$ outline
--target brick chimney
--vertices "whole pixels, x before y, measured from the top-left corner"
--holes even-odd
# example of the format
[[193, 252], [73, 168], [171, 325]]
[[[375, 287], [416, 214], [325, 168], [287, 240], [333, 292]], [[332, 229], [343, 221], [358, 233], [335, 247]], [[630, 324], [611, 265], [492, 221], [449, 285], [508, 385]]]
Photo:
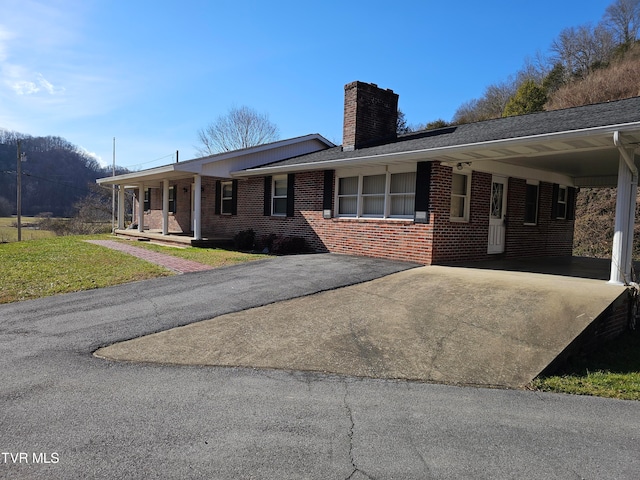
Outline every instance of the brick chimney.
[[343, 150], [348, 151], [395, 139], [397, 135], [397, 115], [398, 95], [389, 89], [384, 90], [379, 88], [376, 84], [370, 84], [356, 81], [345, 85], [343, 137]]

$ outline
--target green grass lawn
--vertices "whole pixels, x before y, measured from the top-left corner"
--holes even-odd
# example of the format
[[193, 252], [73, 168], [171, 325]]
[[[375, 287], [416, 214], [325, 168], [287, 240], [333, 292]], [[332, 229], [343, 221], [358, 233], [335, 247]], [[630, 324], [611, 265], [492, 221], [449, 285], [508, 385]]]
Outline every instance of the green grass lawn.
[[[67, 236], [0, 244], [0, 304], [108, 286], [174, 274], [168, 270], [132, 256], [100, 246], [88, 243], [84, 240], [97, 238], [112, 239], [112, 235], [98, 236]], [[153, 245], [146, 247], [214, 266], [221, 266], [263, 258], [263, 256], [216, 249], [178, 249]]]
[[636, 331], [624, 335], [606, 345], [588, 358], [576, 364], [567, 366], [565, 370], [554, 376], [544, 377], [539, 377], [532, 382], [531, 387], [539, 390], [572, 394], [587, 395], [632, 400], [640, 400], [640, 332]]

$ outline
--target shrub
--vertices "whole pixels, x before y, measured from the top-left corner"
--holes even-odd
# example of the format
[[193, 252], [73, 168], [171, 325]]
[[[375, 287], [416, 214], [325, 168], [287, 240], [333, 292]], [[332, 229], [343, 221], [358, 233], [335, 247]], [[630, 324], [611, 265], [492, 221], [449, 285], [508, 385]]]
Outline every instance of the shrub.
[[274, 243], [278, 237], [277, 235], [272, 233], [267, 235], [262, 235], [258, 243], [258, 249], [266, 253], [273, 252]]
[[86, 222], [76, 218], [67, 219], [53, 218], [42, 218], [39, 223], [39, 228], [42, 230], [46, 230], [54, 232], [57, 236], [72, 235], [85, 235], [107, 233], [111, 232], [111, 225], [103, 222]]
[[302, 237], [279, 237], [274, 241], [273, 248], [274, 253], [285, 255], [290, 254], [296, 254], [303, 253], [307, 251], [307, 247], [305, 239]]
[[238, 232], [234, 237], [234, 245], [237, 250], [253, 250], [255, 242], [255, 232], [253, 229], [249, 229]]
[[260, 248], [266, 253], [270, 253], [282, 255], [295, 254], [303, 253], [308, 251], [307, 245], [305, 239], [302, 237], [294, 237], [280, 236], [272, 233], [268, 235], [263, 235], [260, 240]]

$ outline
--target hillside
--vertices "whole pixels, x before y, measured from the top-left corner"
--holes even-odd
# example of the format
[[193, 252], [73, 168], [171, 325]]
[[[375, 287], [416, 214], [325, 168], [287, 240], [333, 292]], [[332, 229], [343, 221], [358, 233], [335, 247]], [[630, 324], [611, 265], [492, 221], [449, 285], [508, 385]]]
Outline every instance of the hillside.
[[16, 191], [17, 141], [21, 139], [22, 149], [28, 160], [22, 164], [22, 215], [35, 215], [48, 211], [54, 216], [70, 216], [73, 212], [73, 205], [89, 193], [88, 184], [94, 184], [96, 179], [110, 174], [111, 172], [101, 167], [96, 160], [72, 144], [59, 137], [34, 137], [0, 129], [0, 201], [10, 204], [12, 213], [16, 213]]
[[567, 84], [550, 94], [545, 106], [545, 110], [554, 110], [582, 105], [598, 103], [628, 98], [640, 95], [640, 44], [636, 43], [625, 52], [616, 57], [606, 68], [595, 69], [584, 78], [576, 80]]
[[[623, 55], [611, 62], [608, 67], [595, 70], [584, 78], [565, 85], [552, 94], [544, 108], [548, 110], [557, 109], [616, 100], [640, 95], [640, 46], [636, 43]], [[577, 198], [574, 243], [574, 255], [607, 258], [611, 256], [615, 215], [616, 188], [584, 188], [579, 191]], [[633, 253], [633, 259], [640, 260], [640, 194], [637, 199], [635, 235]]]

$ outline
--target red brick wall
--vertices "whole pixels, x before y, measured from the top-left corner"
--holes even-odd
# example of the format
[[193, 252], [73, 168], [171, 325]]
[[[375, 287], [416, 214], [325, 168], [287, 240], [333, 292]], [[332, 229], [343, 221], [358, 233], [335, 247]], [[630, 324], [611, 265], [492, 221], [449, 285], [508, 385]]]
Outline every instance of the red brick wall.
[[471, 181], [470, 205], [469, 222], [451, 222], [450, 217], [452, 168], [434, 163], [432, 170], [432, 177], [431, 206], [434, 219], [434, 246], [433, 263], [444, 263], [458, 261], [470, 261], [487, 259], [488, 228], [491, 175], [479, 172], [472, 172]]
[[[238, 180], [237, 216], [215, 214], [215, 179], [204, 177], [202, 181], [202, 232], [205, 237], [231, 238], [240, 231], [252, 228], [259, 237], [271, 234], [303, 237], [314, 251], [360, 255], [410, 261], [426, 264], [481, 260], [497, 257], [487, 254], [487, 245], [491, 180], [492, 174], [473, 172], [471, 178], [470, 214], [468, 222], [450, 222], [450, 200], [452, 168], [434, 162], [431, 173], [430, 210], [430, 223], [415, 223], [411, 220], [388, 220], [337, 218], [326, 219], [322, 218], [324, 171], [297, 173], [295, 177], [295, 215], [291, 217], [263, 216], [264, 182], [263, 176]], [[508, 187], [507, 214], [508, 220], [505, 257], [564, 255], [571, 255], [573, 228], [573, 221], [551, 219], [552, 184], [540, 183], [539, 220], [536, 226], [524, 225], [524, 208], [525, 180], [510, 178]], [[191, 179], [171, 183], [177, 185], [177, 213], [170, 215], [170, 231], [190, 232], [191, 228]], [[145, 215], [145, 226], [159, 230], [162, 225], [162, 189], [152, 189], [150, 213]]]
[[357, 81], [345, 85], [343, 133], [343, 148], [349, 151], [372, 142], [395, 137], [397, 128], [397, 115], [398, 95], [391, 90], [383, 90], [376, 85]]
[[[173, 233], [180, 232], [187, 233], [192, 231], [191, 224], [191, 192], [193, 180], [189, 179], [170, 182], [170, 187], [176, 186], [176, 213], [169, 213], [169, 232]], [[150, 204], [151, 210], [145, 213], [145, 228], [160, 230], [162, 229], [162, 188], [152, 188], [150, 191]], [[201, 199], [203, 224], [206, 224], [206, 219], [209, 209], [213, 215], [215, 195], [215, 179], [208, 177], [202, 177], [202, 188]], [[134, 221], [137, 222], [137, 215]]]
[[550, 375], [555, 373], [568, 363], [575, 362], [575, 359], [583, 359], [610, 341], [624, 334], [629, 334], [631, 331], [629, 327], [631, 297], [628, 290], [624, 292], [571, 342], [541, 374]]
[[574, 221], [552, 218], [552, 200], [553, 184], [540, 182], [539, 187], [538, 217], [536, 225], [524, 225], [525, 205], [526, 181], [522, 179], [510, 178], [508, 188], [507, 218], [509, 222], [506, 237], [506, 257], [556, 256], [572, 255]]

